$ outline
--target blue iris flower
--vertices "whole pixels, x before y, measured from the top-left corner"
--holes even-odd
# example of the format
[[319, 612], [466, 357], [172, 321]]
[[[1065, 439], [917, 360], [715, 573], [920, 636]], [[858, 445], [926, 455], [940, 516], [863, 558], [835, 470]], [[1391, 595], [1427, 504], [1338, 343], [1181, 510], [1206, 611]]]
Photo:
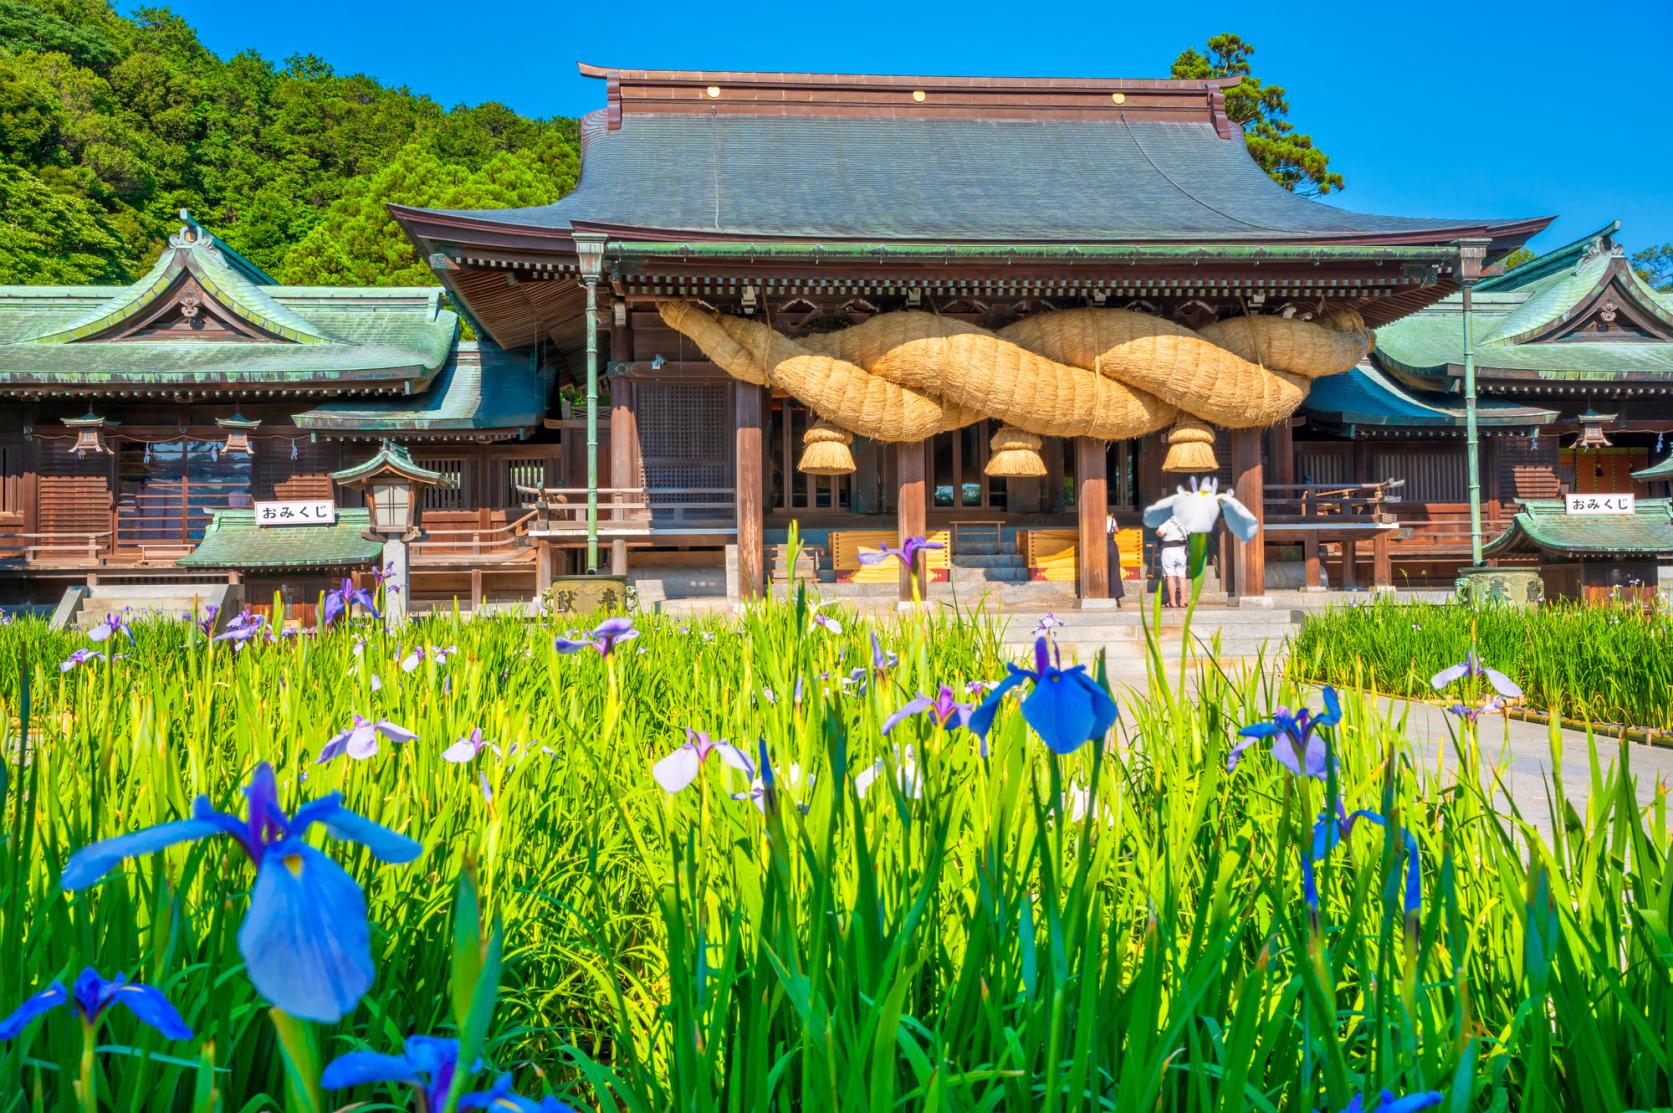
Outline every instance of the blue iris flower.
[[[330, 1062], [320, 1077], [324, 1089], [339, 1089], [363, 1084], [394, 1083], [410, 1086], [418, 1100], [419, 1113], [439, 1113], [444, 1107], [458, 1070], [459, 1045], [457, 1040], [418, 1036], [407, 1038], [402, 1055], [392, 1055], [369, 1051], [352, 1051]], [[487, 1109], [512, 1111], [516, 1113], [575, 1113], [569, 1106], [549, 1096], [538, 1102], [512, 1093], [510, 1074], [501, 1075], [488, 1090], [465, 1093], [459, 1100], [459, 1110]], [[481, 1069], [480, 1061], [471, 1070]]]
[[[1334, 813], [1327, 808], [1314, 826], [1311, 856], [1314, 861], [1322, 861], [1334, 847], [1349, 837], [1355, 824], [1362, 819], [1381, 827], [1389, 827], [1388, 821], [1378, 813], [1365, 809], [1344, 815], [1339, 802]], [[1402, 842], [1405, 859], [1405, 872], [1403, 898], [1403, 912], [1412, 919], [1421, 914], [1421, 864], [1416, 839], [1410, 831], [1402, 827], [1396, 829]]]
[[375, 618], [380, 617], [371, 594], [363, 588], [356, 587], [353, 578], [344, 577], [338, 587], [328, 592], [325, 596], [320, 617], [320, 625], [329, 627], [338, 617], [350, 615], [354, 605], [359, 604]]
[[172, 1040], [191, 1039], [192, 1032], [173, 1005], [157, 989], [128, 981], [121, 972], [107, 981], [91, 968], [86, 968], [76, 979], [72, 994], [58, 980], [29, 998], [0, 1023], [0, 1039], [14, 1039], [35, 1018], [62, 1005], [70, 1005], [88, 1028], [95, 1028], [113, 1005], [122, 1004], [142, 1022]]
[[1258, 740], [1272, 739], [1271, 756], [1295, 775], [1325, 781], [1327, 774], [1328, 748], [1323, 737], [1317, 734], [1320, 728], [1334, 727], [1340, 722], [1342, 715], [1337, 693], [1327, 685], [1323, 690], [1324, 712], [1316, 716], [1306, 707], [1295, 713], [1284, 707], [1278, 708], [1271, 719], [1246, 726], [1239, 731], [1239, 740], [1227, 757], [1227, 771], [1234, 771], [1244, 751]]
[[[1444, 1098], [1440, 1092], [1430, 1091], [1398, 1097], [1385, 1089], [1381, 1093], [1375, 1113], [1413, 1113], [1440, 1104]], [[1364, 1103], [1361, 1095], [1356, 1095], [1341, 1113], [1364, 1113]]]
[[304, 841], [308, 828], [320, 823], [331, 837], [360, 843], [383, 862], [405, 863], [418, 857], [421, 845], [344, 807], [336, 793], [308, 802], [290, 816], [280, 807], [273, 767], [262, 762], [244, 791], [248, 804], [247, 820], [215, 810], [202, 795], [194, 803], [193, 818], [165, 823], [94, 843], [73, 854], [60, 879], [65, 890], [76, 891], [98, 882], [121, 861], [180, 843], [220, 835], [230, 836], [241, 846], [257, 870], [248, 909], [237, 939], [251, 983], [265, 997], [286, 1013], [316, 1022], [335, 1022], [353, 1008], [374, 980], [365, 898], [356, 881], [329, 857]]
[[1115, 702], [1103, 687], [1086, 674], [1083, 664], [1065, 670], [1053, 664], [1047, 638], [1037, 638], [1035, 648], [1036, 669], [1031, 671], [1008, 664], [1009, 673], [968, 717], [966, 727], [985, 741], [998, 708], [1007, 693], [1028, 679], [1033, 682], [1032, 689], [1020, 706], [1025, 720], [1054, 752], [1061, 754], [1071, 753], [1090, 740], [1104, 736], [1113, 726], [1119, 715]]

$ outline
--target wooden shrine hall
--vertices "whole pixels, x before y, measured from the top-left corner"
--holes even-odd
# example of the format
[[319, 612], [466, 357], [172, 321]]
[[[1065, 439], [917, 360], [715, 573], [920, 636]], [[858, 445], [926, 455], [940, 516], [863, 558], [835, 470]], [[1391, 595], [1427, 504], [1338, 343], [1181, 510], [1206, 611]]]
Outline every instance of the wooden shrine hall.
[[[1027, 576], [1072, 579], [1084, 601], [1109, 597], [1112, 576], [1138, 572], [1125, 538], [1143, 507], [1195, 473], [1215, 474], [1275, 531], [1306, 531], [1320, 504], [1294, 476], [1292, 440], [1312, 378], [1327, 384], [1364, 361], [1376, 329], [1437, 303], [1482, 274], [1549, 222], [1393, 218], [1343, 211], [1282, 190], [1253, 162], [1223, 103], [1230, 80], [1087, 80], [618, 70], [581, 66], [602, 82], [606, 105], [582, 120], [582, 174], [574, 192], [548, 206], [488, 212], [390, 208], [477, 332], [505, 350], [538, 349], [562, 389], [607, 391], [598, 534], [617, 573], [706, 547], [735, 545], [734, 590], [758, 595], [771, 575], [795, 575], [776, 554], [793, 522], [818, 552], [824, 575], [864, 577], [857, 553], [919, 534], [985, 554], [1014, 551]], [[1244, 598], [1264, 595], [1266, 539], [1225, 545], [1222, 580]], [[549, 555], [580, 543], [573, 513], [547, 531]], [[1125, 530], [1113, 570], [1104, 531], [1110, 514]]]

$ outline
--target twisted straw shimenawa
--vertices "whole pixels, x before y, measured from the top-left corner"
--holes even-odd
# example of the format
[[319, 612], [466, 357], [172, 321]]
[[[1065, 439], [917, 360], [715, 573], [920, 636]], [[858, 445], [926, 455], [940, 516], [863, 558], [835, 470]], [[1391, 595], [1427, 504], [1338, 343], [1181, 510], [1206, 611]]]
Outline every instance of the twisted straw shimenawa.
[[1167, 470], [1211, 470], [1214, 465], [1208, 423], [1230, 428], [1259, 428], [1273, 423], [1298, 409], [1314, 378], [1346, 371], [1364, 357], [1374, 339], [1357, 314], [1339, 310], [1319, 323], [1281, 317], [1245, 316], [1214, 323], [1200, 330], [1129, 310], [1094, 308], [1061, 310], [1023, 319], [996, 332], [922, 311], [887, 312], [849, 329], [792, 340], [762, 322], [708, 313], [686, 302], [662, 301], [657, 306], [664, 321], [696, 343], [710, 359], [740, 381], [780, 388], [810, 407], [826, 423], [882, 441], [911, 442], [988, 417], [1035, 435], [1123, 440], [1173, 426]]

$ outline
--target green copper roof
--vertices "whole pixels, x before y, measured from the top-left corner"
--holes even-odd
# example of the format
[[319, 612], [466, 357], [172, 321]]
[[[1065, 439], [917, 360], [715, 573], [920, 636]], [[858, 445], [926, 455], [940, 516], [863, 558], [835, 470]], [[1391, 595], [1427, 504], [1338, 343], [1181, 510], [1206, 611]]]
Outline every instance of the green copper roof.
[[[174, 389], [228, 385], [291, 387], [366, 384], [414, 390], [427, 382], [443, 367], [459, 329], [456, 315], [442, 308], [439, 288], [344, 289], [280, 286], [188, 220], [148, 274], [128, 287], [54, 287], [0, 286], [0, 392], [72, 393], [77, 389], [141, 384]], [[218, 328], [196, 336], [189, 327], [147, 333], [140, 326], [180, 311], [193, 281], [214, 305], [190, 307], [203, 320], [213, 311], [244, 336]]]
[[339, 485], [350, 485], [366, 479], [383, 470], [392, 471], [417, 483], [443, 487], [453, 487], [457, 482], [450, 477], [416, 464], [405, 447], [385, 438], [375, 454], [364, 462], [333, 473], [331, 479]]
[[421, 396], [398, 399], [337, 399], [292, 417], [300, 429], [345, 434], [437, 433], [478, 431], [510, 436], [538, 427], [545, 413], [550, 381], [538, 368], [533, 350], [509, 353], [492, 344], [461, 343], [449, 364]]
[[[1463, 428], [1465, 421], [1464, 401], [1454, 394], [1405, 388], [1366, 362], [1348, 372], [1315, 380], [1303, 408], [1315, 424], [1343, 427], [1351, 434], [1356, 427], [1382, 427], [1386, 426]], [[1554, 411], [1488, 397], [1478, 402], [1478, 424], [1487, 428], [1538, 426], [1557, 419]]]
[[609, 241], [605, 253], [612, 258], [734, 258], [768, 260], [960, 260], [1048, 259], [1117, 262], [1224, 260], [1255, 262], [1311, 262], [1380, 260], [1419, 263], [1455, 257], [1456, 249], [1448, 245], [1364, 246], [1223, 243], [1155, 244], [1046, 243], [1038, 244], [902, 243], [866, 242], [642, 241]]
[[[1633, 378], [1673, 378], [1673, 297], [1655, 292], [1639, 279], [1612, 238], [1618, 222], [1501, 275], [1481, 282], [1474, 293], [1475, 360], [1482, 378], [1528, 378], [1557, 381], [1602, 381]], [[1462, 295], [1458, 294], [1378, 330], [1374, 358], [1383, 368], [1405, 376], [1459, 377], [1463, 360]], [[1608, 334], [1574, 330], [1591, 314], [1598, 310], [1642, 323], [1643, 330]]]
[[382, 543], [362, 536], [370, 529], [370, 513], [364, 508], [339, 508], [333, 525], [257, 526], [253, 510], [217, 510], [196, 550], [176, 562], [181, 566], [190, 568], [273, 569], [345, 568], [369, 564], [381, 558]]
[[1673, 554], [1673, 512], [1667, 499], [1637, 499], [1633, 515], [1567, 515], [1563, 499], [1526, 501], [1505, 532], [1482, 548], [1484, 557], [1536, 551], [1555, 556], [1652, 556]]
[[1667, 481], [1673, 481], [1673, 454], [1658, 463], [1631, 473], [1633, 479], [1642, 482]]

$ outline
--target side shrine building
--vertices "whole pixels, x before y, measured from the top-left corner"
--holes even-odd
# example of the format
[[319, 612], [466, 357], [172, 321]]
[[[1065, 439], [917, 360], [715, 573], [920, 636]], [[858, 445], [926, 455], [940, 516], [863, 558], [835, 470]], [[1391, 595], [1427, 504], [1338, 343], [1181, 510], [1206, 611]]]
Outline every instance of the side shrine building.
[[[1461, 400], [1462, 287], [1472, 288], [1487, 540], [1509, 526], [1519, 500], [1636, 482], [1673, 417], [1657, 382], [1673, 370], [1673, 306], [1636, 280], [1606, 231], [1504, 274], [1498, 263], [1549, 220], [1414, 219], [1353, 213], [1285, 192], [1254, 163], [1223, 105], [1227, 81], [1137, 81], [640, 71], [581, 68], [603, 82], [606, 106], [583, 119], [580, 185], [554, 204], [521, 210], [443, 211], [390, 206], [443, 289], [312, 289], [279, 286], [188, 219], [150, 273], [128, 289], [0, 288], [0, 552], [9, 582], [44, 599], [72, 582], [204, 578], [203, 543], [215, 515], [282, 498], [360, 503], [329, 479], [394, 440], [451, 483], [425, 491], [424, 538], [411, 547], [416, 598], [528, 599], [556, 575], [588, 568], [748, 597], [786, 576], [894, 587], [895, 571], [859, 563], [859, 553], [927, 533], [949, 546], [930, 556], [935, 578], [1054, 582], [1094, 601], [1145, 565], [1138, 511], [1195, 473], [1233, 489], [1267, 526], [1255, 543], [1222, 542], [1217, 566], [1229, 591], [1256, 597], [1270, 584], [1446, 581], [1469, 556]], [[359, 560], [345, 543], [296, 546], [227, 512], [213, 530], [217, 574], [302, 601]], [[587, 533], [588, 459], [596, 459], [597, 549]], [[794, 524], [810, 555], [790, 569], [784, 550]], [[599, 398], [591, 438], [583, 398]], [[1108, 517], [1122, 527], [1112, 561]]]

